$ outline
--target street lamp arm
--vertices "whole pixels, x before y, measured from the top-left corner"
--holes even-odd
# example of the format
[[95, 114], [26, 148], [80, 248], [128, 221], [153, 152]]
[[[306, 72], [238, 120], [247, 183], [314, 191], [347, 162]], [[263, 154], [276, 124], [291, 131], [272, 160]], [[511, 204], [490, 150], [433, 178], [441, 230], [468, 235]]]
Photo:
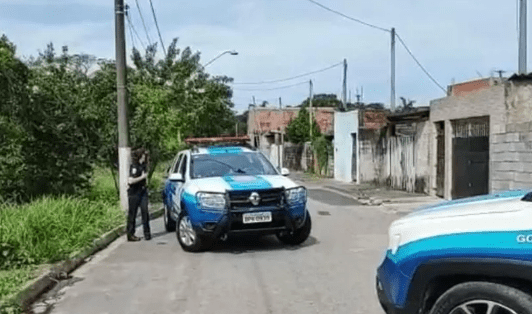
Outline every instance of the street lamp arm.
[[232, 55], [238, 55], [238, 52], [234, 51], [235, 50], [231, 51], [227, 50], [229, 51], [225, 51], [214, 58], [208, 62], [203, 66], [204, 68], [212, 63], [223, 55], [228, 53]]

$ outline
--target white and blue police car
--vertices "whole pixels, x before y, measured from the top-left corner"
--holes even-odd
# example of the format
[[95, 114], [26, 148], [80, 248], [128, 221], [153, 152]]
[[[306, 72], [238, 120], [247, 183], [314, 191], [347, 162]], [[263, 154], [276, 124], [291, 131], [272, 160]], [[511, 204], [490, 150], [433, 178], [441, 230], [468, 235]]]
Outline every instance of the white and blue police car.
[[215, 145], [206, 147], [198, 147], [179, 152], [170, 167], [163, 191], [164, 215], [164, 222], [167, 231], [176, 231], [178, 241], [184, 250], [192, 252], [204, 250], [210, 246], [214, 240], [223, 239], [232, 234], [256, 234], [260, 235], [275, 234], [281, 242], [293, 245], [301, 244], [309, 237], [311, 229], [311, 218], [307, 209], [307, 191], [303, 186], [299, 186], [287, 177], [290, 172], [286, 169], [277, 170], [262, 153], [251, 148], [240, 146]]
[[445, 202], [416, 211], [392, 223], [389, 229], [389, 245], [382, 264], [378, 267], [376, 284], [378, 297], [387, 314], [410, 314], [419, 313], [444, 314], [532, 314], [532, 194], [525, 191], [509, 191], [500, 193]]

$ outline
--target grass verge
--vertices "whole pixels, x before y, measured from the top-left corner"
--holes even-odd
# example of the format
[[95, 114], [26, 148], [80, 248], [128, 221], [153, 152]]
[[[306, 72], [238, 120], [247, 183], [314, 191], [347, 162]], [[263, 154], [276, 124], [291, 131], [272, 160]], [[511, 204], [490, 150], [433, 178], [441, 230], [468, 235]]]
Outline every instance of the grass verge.
[[[1, 314], [6, 313], [8, 299], [17, 292], [24, 284], [38, 276], [42, 265], [52, 264], [66, 259], [77, 252], [91, 246], [93, 241], [106, 232], [124, 223], [125, 219], [123, 212], [119, 208], [113, 180], [110, 173], [107, 178], [104, 172], [96, 173], [94, 187], [90, 194], [85, 198], [65, 197], [45, 197], [26, 204], [19, 205], [7, 204], [0, 204], [0, 266], [0, 309], [2, 304], [6, 305], [0, 312]], [[13, 314], [17, 311], [11, 308]]]

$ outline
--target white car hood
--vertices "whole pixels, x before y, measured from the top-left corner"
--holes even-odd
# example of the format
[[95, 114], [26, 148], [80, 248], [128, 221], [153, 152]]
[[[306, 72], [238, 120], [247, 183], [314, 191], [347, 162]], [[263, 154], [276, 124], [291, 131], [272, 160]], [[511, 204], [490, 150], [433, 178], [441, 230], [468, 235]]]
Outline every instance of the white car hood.
[[201, 191], [206, 192], [214, 192], [223, 193], [227, 191], [242, 190], [258, 190], [274, 188], [292, 188], [298, 186], [293, 181], [286, 177], [279, 175], [261, 175], [257, 176], [240, 175], [236, 176], [215, 177], [196, 179], [192, 180], [190, 188], [188, 190], [193, 193]]

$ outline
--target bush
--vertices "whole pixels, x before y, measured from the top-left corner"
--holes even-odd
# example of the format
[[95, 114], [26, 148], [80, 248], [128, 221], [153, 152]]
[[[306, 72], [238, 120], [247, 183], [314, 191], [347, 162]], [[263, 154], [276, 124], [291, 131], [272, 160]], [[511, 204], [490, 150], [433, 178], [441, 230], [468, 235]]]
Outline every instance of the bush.
[[[88, 194], [88, 198], [93, 201], [102, 201], [114, 205], [119, 205], [120, 200], [114, 177], [109, 168], [97, 167], [94, 171], [92, 181], [91, 188]], [[119, 175], [115, 173], [116, 177]]]
[[77, 199], [69, 197], [54, 198], [46, 197], [24, 205], [0, 205], [0, 251], [0, 269], [15, 268], [25, 265], [52, 263], [66, 258], [73, 253], [89, 246], [94, 239], [124, 222], [124, 215], [118, 206], [110, 204], [104, 201], [91, 201], [87, 199]]

